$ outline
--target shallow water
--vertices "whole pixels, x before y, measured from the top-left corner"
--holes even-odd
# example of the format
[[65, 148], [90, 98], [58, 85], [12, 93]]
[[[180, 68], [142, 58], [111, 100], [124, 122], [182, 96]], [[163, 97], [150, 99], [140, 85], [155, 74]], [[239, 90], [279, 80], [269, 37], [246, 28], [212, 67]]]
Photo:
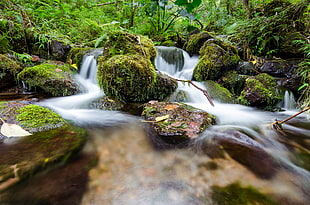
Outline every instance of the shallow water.
[[[310, 173], [292, 160], [292, 153], [297, 153], [303, 149], [309, 152], [310, 146], [310, 124], [309, 115], [303, 114], [283, 125], [283, 132], [279, 132], [271, 128], [271, 124], [276, 120], [282, 120], [297, 112], [297, 110], [291, 109], [284, 112], [265, 112], [241, 105], [220, 103], [215, 100], [215, 107], [210, 106], [204, 95], [199, 91], [187, 85], [179, 84], [179, 89], [188, 93], [187, 103], [215, 115], [218, 123], [201, 134], [198, 139], [187, 148], [181, 149], [155, 149], [150, 138], [146, 133], [139, 117], [120, 112], [90, 109], [88, 104], [104, 95], [94, 80], [94, 58], [84, 59], [91, 67], [87, 72], [87, 65], [83, 73], [88, 77], [76, 76], [77, 81], [83, 86], [83, 92], [78, 95], [61, 98], [49, 99], [38, 104], [49, 107], [59, 113], [67, 120], [88, 130], [88, 141], [81, 155], [77, 157], [90, 156], [97, 159], [97, 164], [88, 171], [83, 173], [83, 182], [60, 180], [52, 187], [41, 179], [33, 178], [33, 184], [22, 184], [16, 196], [23, 197], [31, 202], [31, 192], [25, 196], [23, 188], [37, 190], [38, 196], [33, 201], [33, 205], [41, 199], [48, 204], [57, 204], [61, 199], [65, 200], [65, 195], [53, 195], [57, 189], [66, 194], [68, 187], [78, 184], [85, 187], [83, 195], [80, 190], [71, 191], [70, 195], [79, 195], [73, 204], [92, 205], [110, 204], [114, 205], [158, 205], [217, 204], [212, 198], [212, 186], [226, 186], [233, 183], [238, 182], [244, 187], [251, 186], [268, 195], [281, 204], [307, 204], [310, 200]], [[212, 142], [218, 133], [228, 129], [239, 130], [252, 138], [264, 150], [278, 162], [280, 167], [272, 178], [268, 179], [261, 178], [226, 154], [220, 158], [211, 158], [204, 153], [203, 144]], [[192, 73], [190, 65], [197, 63], [197, 56], [192, 59], [186, 54], [184, 69], [176, 71], [171, 68], [166, 68], [170, 74], [186, 80]], [[65, 166], [58, 169], [59, 174], [62, 170], [72, 169], [72, 177], [78, 174], [77, 170], [83, 169], [90, 162], [86, 161], [73, 168], [67, 168], [74, 165], [74, 161]], [[44, 189], [41, 190], [37, 188], [41, 182]], [[168, 65], [159, 60], [158, 64]], [[54, 173], [53, 178], [57, 178], [57, 174]], [[49, 178], [48, 174], [42, 178]], [[60, 173], [59, 177], [65, 177]]]

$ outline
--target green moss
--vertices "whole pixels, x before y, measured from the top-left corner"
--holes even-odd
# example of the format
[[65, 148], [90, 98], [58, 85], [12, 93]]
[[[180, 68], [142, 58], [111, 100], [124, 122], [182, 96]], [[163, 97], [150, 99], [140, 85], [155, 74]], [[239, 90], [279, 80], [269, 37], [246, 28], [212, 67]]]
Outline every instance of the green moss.
[[218, 40], [209, 40], [201, 47], [200, 52], [201, 57], [199, 61], [194, 70], [194, 78], [199, 81], [208, 80], [216, 80], [226, 72], [227, 70], [234, 69], [237, 65], [240, 59], [234, 47], [224, 43]]
[[78, 88], [76, 84], [72, 78], [69, 68], [65, 66], [61, 66], [50, 64], [43, 64], [31, 67], [26, 68], [16, 76], [19, 81], [24, 81], [30, 89], [37, 88], [44, 91], [44, 92], [53, 96], [65, 96], [74, 94], [78, 92]]
[[29, 130], [44, 130], [59, 127], [65, 124], [65, 120], [58, 114], [47, 108], [36, 105], [30, 104], [32, 105], [27, 105], [20, 108], [16, 111], [18, 114], [16, 117], [17, 122], [18, 122], [25, 128]]
[[152, 41], [146, 37], [145, 36], [128, 33], [121, 31], [113, 31], [108, 34], [108, 38], [106, 42], [104, 47], [107, 52], [104, 52], [103, 56], [106, 60], [113, 56], [118, 55], [140, 55], [145, 58], [151, 60], [149, 61], [153, 62], [156, 56], [156, 50], [154, 45]]
[[[0, 74], [4, 72], [7, 72], [11, 74], [15, 77], [16, 77], [17, 73], [21, 71], [22, 69], [22, 67], [16, 62], [2, 54], [0, 54]], [[0, 78], [1, 80], [1, 75]]]
[[216, 204], [223, 205], [276, 205], [278, 204], [267, 196], [261, 193], [257, 190], [251, 187], [243, 187], [238, 183], [234, 183], [226, 187], [213, 186], [212, 189], [213, 193], [212, 194], [212, 199], [218, 203]]
[[205, 82], [206, 87], [210, 96], [220, 102], [227, 103], [233, 103], [235, 100], [233, 94], [227, 89], [223, 87], [219, 84], [213, 81], [209, 81], [211, 80]]
[[271, 107], [275, 105], [282, 99], [280, 95], [278, 93], [276, 89], [277, 85], [273, 77], [265, 73], [263, 73], [254, 77], [250, 77], [246, 79], [245, 86], [244, 90], [241, 93], [238, 99], [239, 103], [242, 104], [254, 106], [264, 107], [269, 106]]
[[205, 31], [200, 33], [191, 35], [185, 46], [185, 50], [191, 55], [198, 55], [199, 53], [200, 48], [203, 46], [204, 42], [205, 42], [209, 39], [210, 39], [214, 38], [207, 32]]
[[155, 68], [149, 60], [147, 60], [139, 55], [134, 55], [130, 56], [124, 55], [117, 55], [112, 57], [106, 61], [102, 61], [102, 58], [99, 58], [98, 73], [98, 80], [99, 84], [103, 89], [107, 95], [119, 101], [126, 102], [143, 102], [148, 100], [149, 90], [154, 86], [156, 78]]
[[247, 76], [245, 75], [241, 75], [239, 74], [235, 71], [229, 71], [220, 79], [219, 83], [226, 88], [231, 92], [236, 95], [239, 96], [242, 91], [244, 87]]

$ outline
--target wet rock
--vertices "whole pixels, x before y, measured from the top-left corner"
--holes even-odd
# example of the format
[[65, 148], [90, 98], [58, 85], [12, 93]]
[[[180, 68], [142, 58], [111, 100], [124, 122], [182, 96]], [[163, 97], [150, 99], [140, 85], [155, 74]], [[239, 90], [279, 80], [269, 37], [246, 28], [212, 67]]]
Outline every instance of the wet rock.
[[191, 56], [194, 55], [199, 55], [200, 48], [202, 47], [207, 40], [214, 38], [214, 37], [209, 34], [209, 33], [205, 31], [197, 34], [194, 34], [190, 36], [188, 41], [186, 42], [184, 46], [184, 50], [186, 50]]
[[76, 94], [79, 90], [78, 86], [74, 80], [71, 75], [70, 70], [67, 66], [63, 66], [52, 64], [43, 63], [43, 64], [32, 67], [25, 68], [24, 70], [17, 75], [17, 79], [20, 81], [24, 81], [28, 88], [35, 91], [51, 95], [52, 96], [66, 96]]
[[152, 63], [148, 60], [139, 55], [117, 55], [104, 62], [100, 56], [99, 60], [98, 77], [99, 83], [106, 95], [117, 101], [124, 102], [146, 102], [153, 99], [162, 100], [170, 95], [177, 87], [176, 81], [169, 77], [165, 75], [155, 72], [155, 68]]
[[[37, 105], [12, 102], [2, 102], [0, 108], [0, 118], [6, 123], [18, 125], [25, 130], [29, 131], [32, 135], [24, 137], [13, 137], [7, 138], [1, 134], [2, 138], [3, 138], [0, 144], [0, 192], [5, 190], [10, 187], [32, 175], [38, 171], [48, 167], [48, 165], [65, 162], [75, 153], [80, 150], [84, 143], [86, 134], [85, 130], [70, 125], [60, 116], [54, 112], [46, 108]], [[1, 126], [4, 122], [0, 122]]]
[[258, 176], [264, 178], [269, 178], [273, 177], [276, 173], [279, 167], [274, 159], [265, 151], [263, 146], [245, 134], [236, 130], [230, 129], [218, 134], [214, 137], [212, 146], [206, 144], [204, 149], [212, 148], [212, 150], [205, 150], [207, 154], [213, 157], [218, 155], [223, 150], [225, 151], [234, 159], [245, 166]]
[[87, 154], [80, 155], [72, 160], [67, 164], [48, 171], [47, 173], [41, 173], [32, 177], [28, 180], [26, 180], [7, 190], [3, 193], [0, 193], [1, 202], [8, 205], [23, 204], [30, 204], [34, 205], [43, 204], [47, 205], [50, 204], [66, 204], [75, 205], [80, 204], [84, 193], [86, 191], [88, 183], [88, 173], [89, 169], [93, 167], [96, 163], [96, 154]]
[[230, 91], [226, 88], [220, 85], [220, 84], [210, 80], [206, 81], [204, 83], [206, 87], [206, 91], [207, 89], [210, 96], [211, 96], [219, 102], [226, 103], [232, 103], [235, 101], [234, 97]]
[[199, 81], [210, 80], [217, 80], [226, 72], [230, 70], [236, 69], [237, 66], [240, 59], [236, 48], [232, 46], [217, 39], [208, 39], [200, 49], [200, 58], [198, 63], [194, 69], [193, 73], [194, 79]]
[[2, 54], [0, 54], [0, 88], [1, 90], [7, 88], [17, 85], [16, 78], [17, 74], [22, 70], [22, 67], [16, 62], [6, 56]]
[[248, 77], [245, 82], [245, 86], [238, 99], [239, 103], [244, 105], [248, 105], [258, 107], [270, 107], [274, 106], [281, 101], [281, 97], [277, 91], [276, 89], [277, 85], [273, 77], [265, 73], [263, 73], [256, 76]]
[[219, 84], [228, 89], [229, 91], [237, 96], [241, 93], [244, 87], [247, 77], [248, 76], [239, 74], [235, 71], [228, 71], [224, 76], [219, 79]]
[[252, 62], [244, 61], [240, 61], [237, 66], [236, 70], [238, 74], [247, 75], [255, 75], [257, 74], [256, 69], [253, 63]]
[[[147, 127], [148, 133], [152, 133], [151, 139], [155, 147], [164, 148], [171, 147], [169, 145], [180, 147], [186, 146], [188, 142], [192, 139], [197, 138], [200, 133], [208, 127], [215, 124], [215, 117], [212, 115], [190, 106], [182, 103], [178, 103], [156, 102], [152, 101], [144, 105], [144, 110], [142, 114], [149, 125]], [[162, 144], [167, 144], [166, 147]]]
[[259, 69], [260, 72], [267, 73], [275, 77], [286, 78], [291, 78], [296, 75], [296, 69], [298, 69], [298, 65], [300, 62], [299, 58], [294, 60], [265, 60], [265, 61], [261, 67]]
[[51, 59], [59, 61], [65, 62], [68, 54], [71, 48], [71, 46], [60, 41], [56, 40], [52, 40], [50, 47], [50, 49]]

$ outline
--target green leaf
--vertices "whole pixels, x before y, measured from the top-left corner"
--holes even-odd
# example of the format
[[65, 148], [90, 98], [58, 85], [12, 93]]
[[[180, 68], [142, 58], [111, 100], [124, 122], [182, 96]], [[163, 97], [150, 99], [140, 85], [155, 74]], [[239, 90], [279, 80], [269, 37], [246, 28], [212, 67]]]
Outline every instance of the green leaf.
[[190, 13], [191, 12], [197, 7], [201, 4], [201, 0], [177, 0], [173, 3], [179, 6], [183, 6], [187, 9], [185, 10]]

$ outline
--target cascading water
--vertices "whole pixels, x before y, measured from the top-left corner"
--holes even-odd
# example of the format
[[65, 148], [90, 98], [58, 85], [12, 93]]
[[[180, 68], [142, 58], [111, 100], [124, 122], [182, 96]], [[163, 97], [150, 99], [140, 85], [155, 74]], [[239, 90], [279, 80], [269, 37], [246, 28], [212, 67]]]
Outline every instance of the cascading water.
[[[179, 83], [179, 90], [183, 90], [187, 95], [186, 103], [206, 111], [216, 116], [217, 118], [217, 125], [207, 129], [197, 141], [209, 141], [211, 144], [213, 137], [224, 130], [231, 129], [239, 130], [248, 135], [252, 138], [259, 142], [261, 147], [275, 159], [284, 167], [288, 170], [296, 174], [296, 180], [305, 190], [309, 190], [310, 178], [310, 173], [306, 170], [292, 163], [288, 153], [290, 153], [286, 145], [280, 142], [279, 139], [283, 137], [280, 133], [272, 129], [270, 125], [277, 119], [284, 119], [290, 116], [288, 112], [277, 113], [275, 112], [265, 112], [249, 107], [236, 104], [230, 104], [220, 103], [213, 99], [215, 106], [213, 107], [209, 104], [202, 92], [192, 86], [183, 85], [183, 83]], [[198, 57], [191, 57], [183, 50], [183, 55], [184, 67], [180, 70], [178, 67], [161, 56], [173, 51], [173, 48], [162, 47], [158, 47], [159, 56], [156, 61], [157, 69], [175, 78], [191, 80], [193, 71], [198, 61]], [[289, 92], [285, 92], [284, 109], [295, 109], [294, 97]], [[296, 132], [296, 135], [303, 133], [309, 138], [309, 131], [303, 128], [283, 124], [284, 128], [293, 132]], [[203, 83], [199, 82], [195, 82], [195, 84], [202, 88], [207, 90]], [[299, 119], [307, 121], [305, 115], [300, 117]], [[180, 52], [180, 49], [175, 49], [179, 52]], [[185, 63], [190, 62], [189, 65]]]
[[97, 64], [96, 57], [102, 54], [102, 49], [97, 49], [84, 56], [80, 69], [79, 74], [75, 74], [75, 78], [78, 83], [80, 87], [81, 93], [76, 95], [58, 98], [50, 99], [40, 103], [40, 105], [48, 107], [52, 109], [56, 112], [60, 114], [64, 119], [70, 120], [74, 123], [80, 126], [112, 126], [116, 124], [123, 123], [127, 123], [128, 121], [132, 121], [134, 117], [115, 111], [108, 111], [93, 109], [89, 109], [89, 104], [95, 100], [99, 99], [105, 95], [97, 83], [96, 77], [97, 69]]

